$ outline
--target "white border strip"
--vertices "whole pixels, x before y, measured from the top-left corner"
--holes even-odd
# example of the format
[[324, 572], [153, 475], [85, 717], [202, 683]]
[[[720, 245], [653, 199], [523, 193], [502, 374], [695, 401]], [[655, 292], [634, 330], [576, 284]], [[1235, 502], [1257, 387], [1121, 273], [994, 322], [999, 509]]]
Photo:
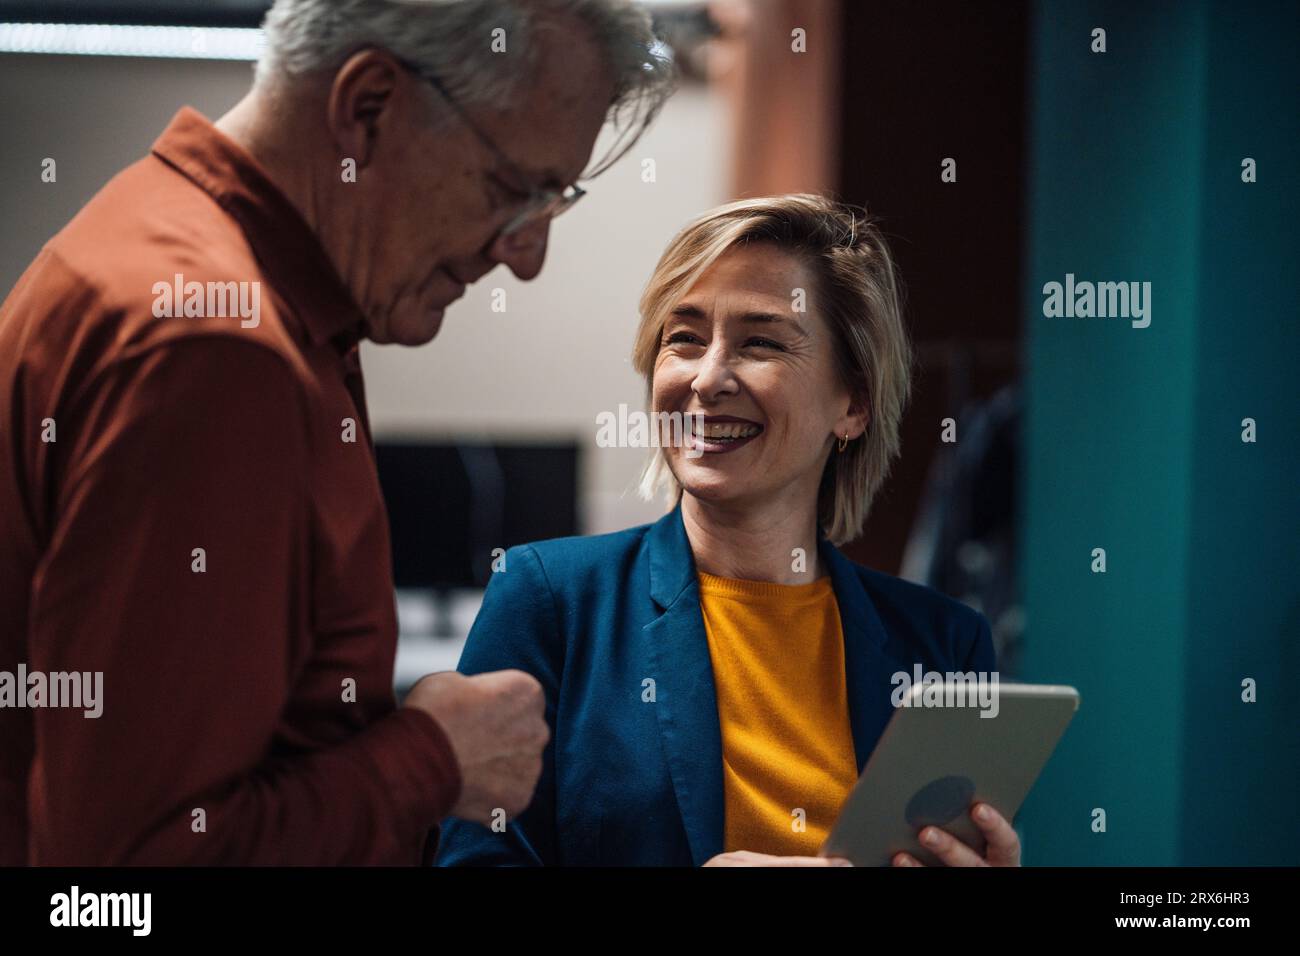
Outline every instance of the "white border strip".
[[263, 30], [254, 28], [226, 28], [90, 24], [0, 23], [0, 53], [18, 53], [174, 58], [216, 60], [257, 61], [264, 43]]

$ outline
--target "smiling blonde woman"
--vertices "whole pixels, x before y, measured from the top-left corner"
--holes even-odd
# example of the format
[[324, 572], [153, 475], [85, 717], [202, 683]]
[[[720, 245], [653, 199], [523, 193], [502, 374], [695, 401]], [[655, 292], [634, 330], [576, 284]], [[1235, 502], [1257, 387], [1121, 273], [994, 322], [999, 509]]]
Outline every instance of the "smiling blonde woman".
[[[643, 494], [665, 493], [671, 510], [660, 521], [613, 534], [541, 542], [508, 550], [505, 573], [494, 575], [459, 667], [466, 674], [514, 667], [534, 675], [545, 689], [551, 734], [534, 800], [519, 818], [496, 828], [450, 819], [443, 830], [439, 864], [718, 865], [828, 865], [817, 850], [891, 715], [892, 675], [914, 669], [992, 672], [996, 666], [988, 623], [980, 614], [932, 590], [856, 565], [834, 547], [860, 534], [872, 501], [899, 449], [899, 425], [908, 396], [910, 356], [895, 268], [882, 234], [863, 211], [814, 195], [790, 195], [729, 203], [688, 224], [666, 249], [642, 298], [633, 364], [646, 379], [652, 412], [703, 416], [703, 428], [676, 446], [656, 449], [644, 473]], [[920, 837], [948, 865], [1018, 865], [1020, 849], [1014, 829], [994, 811], [983, 820], [970, 808], [989, 845], [982, 857], [941, 829], [928, 826]], [[900, 853], [895, 865], [917, 864]]]

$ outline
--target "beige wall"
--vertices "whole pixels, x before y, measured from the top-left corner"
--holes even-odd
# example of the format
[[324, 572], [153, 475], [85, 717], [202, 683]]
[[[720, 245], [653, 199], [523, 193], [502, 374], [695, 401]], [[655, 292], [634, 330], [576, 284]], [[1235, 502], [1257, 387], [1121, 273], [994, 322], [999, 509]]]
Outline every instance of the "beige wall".
[[[664, 244], [689, 217], [726, 198], [726, 120], [720, 98], [701, 87], [680, 90], [645, 139], [615, 167], [587, 185], [591, 194], [555, 224], [546, 268], [536, 281], [521, 284], [503, 268], [487, 276], [450, 310], [438, 339], [423, 348], [367, 347], [364, 357], [371, 416], [378, 436], [523, 440], [555, 436], [574, 438], [583, 450], [581, 508], [585, 531], [600, 532], [655, 518], [660, 508], [637, 499], [634, 490], [644, 451], [595, 447], [597, 413], [643, 405], [643, 387], [628, 364], [638, 297]], [[6, 293], [37, 251], [113, 173], [143, 155], [179, 105], [188, 104], [215, 118], [242, 96], [251, 76], [251, 64], [239, 62], [0, 54], [0, 123], [5, 147], [0, 153], [0, 288]], [[58, 161], [58, 183], [42, 184], [39, 173], [45, 156]], [[501, 314], [489, 309], [493, 288], [505, 289], [507, 310]], [[654, 159], [656, 182], [642, 182], [642, 159]]]
[[[0, 288], [6, 294], [47, 239], [61, 228], [111, 175], [145, 154], [180, 105], [192, 105], [210, 117], [220, 115], [242, 96], [251, 80], [252, 64], [244, 62], [18, 54], [0, 54], [0, 231]], [[57, 162], [57, 183], [41, 183], [41, 162], [48, 156]]]

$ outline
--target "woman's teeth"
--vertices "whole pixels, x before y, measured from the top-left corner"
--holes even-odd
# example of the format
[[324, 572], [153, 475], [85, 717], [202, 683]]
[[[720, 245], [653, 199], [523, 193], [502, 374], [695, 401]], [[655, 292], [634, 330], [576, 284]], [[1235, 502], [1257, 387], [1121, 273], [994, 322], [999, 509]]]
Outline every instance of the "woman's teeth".
[[733, 423], [704, 425], [700, 433], [703, 438], [714, 440], [732, 441], [754, 436], [761, 430], [760, 426], [751, 424]]

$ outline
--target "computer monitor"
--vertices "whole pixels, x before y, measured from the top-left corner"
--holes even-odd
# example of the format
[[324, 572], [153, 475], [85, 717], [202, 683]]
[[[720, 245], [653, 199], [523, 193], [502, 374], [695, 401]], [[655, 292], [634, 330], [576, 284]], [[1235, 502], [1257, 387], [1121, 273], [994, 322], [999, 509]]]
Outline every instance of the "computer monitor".
[[487, 586], [494, 550], [547, 538], [578, 534], [578, 447], [576, 442], [531, 443], [421, 442], [380, 441], [376, 447], [378, 471], [389, 515], [395, 582], [398, 588], [443, 590]]

